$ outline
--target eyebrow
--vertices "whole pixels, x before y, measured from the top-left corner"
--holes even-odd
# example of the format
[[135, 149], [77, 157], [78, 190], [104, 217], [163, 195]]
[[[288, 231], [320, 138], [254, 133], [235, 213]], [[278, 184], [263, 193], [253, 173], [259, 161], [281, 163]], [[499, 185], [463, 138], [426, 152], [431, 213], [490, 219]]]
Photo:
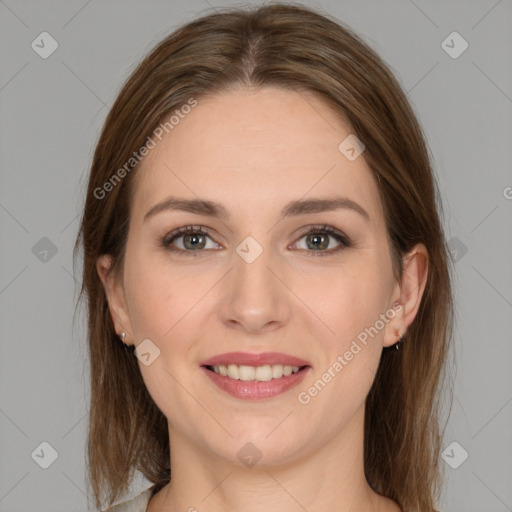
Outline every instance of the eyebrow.
[[[348, 198], [339, 196], [334, 197], [302, 199], [289, 202], [281, 211], [280, 220], [287, 218], [301, 215], [318, 213], [342, 209], [346, 209], [354, 211], [360, 214], [365, 220], [369, 221], [370, 217], [366, 210], [358, 203]], [[144, 222], [150, 218], [164, 211], [183, 211], [195, 214], [226, 219], [230, 218], [230, 214], [222, 204], [203, 199], [187, 199], [170, 196], [153, 206], [144, 216]]]

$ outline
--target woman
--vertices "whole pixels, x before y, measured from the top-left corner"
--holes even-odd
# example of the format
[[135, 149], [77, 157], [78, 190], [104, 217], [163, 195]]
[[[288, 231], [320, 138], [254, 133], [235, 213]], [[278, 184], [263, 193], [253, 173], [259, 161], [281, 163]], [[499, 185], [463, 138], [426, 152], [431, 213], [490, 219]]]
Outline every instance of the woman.
[[88, 462], [96, 506], [111, 505], [127, 491], [135, 468], [154, 484], [135, 498], [109, 509], [113, 511], [240, 510], [434, 511], [443, 479], [437, 462], [441, 446], [438, 403], [452, 326], [452, 301], [448, 252], [439, 216], [439, 195], [421, 128], [397, 81], [379, 57], [347, 27], [303, 6], [274, 4], [250, 10], [233, 9], [205, 16], [180, 28], [155, 47], [126, 82], [108, 116], [94, 155], [83, 217], [75, 250], [84, 245], [82, 293], [88, 296], [91, 397]]

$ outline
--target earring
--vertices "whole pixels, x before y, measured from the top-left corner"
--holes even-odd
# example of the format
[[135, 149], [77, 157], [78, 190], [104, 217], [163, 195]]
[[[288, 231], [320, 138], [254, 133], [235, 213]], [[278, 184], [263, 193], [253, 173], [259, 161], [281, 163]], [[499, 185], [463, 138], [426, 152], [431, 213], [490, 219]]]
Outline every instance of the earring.
[[400, 346], [402, 337], [400, 334], [399, 330], [396, 327], [393, 332], [396, 337], [397, 335], [398, 339], [398, 340], [396, 344], [394, 345], [397, 351], [398, 351]]
[[125, 348], [129, 347], [128, 346], [125, 342], [126, 337], [126, 333], [124, 332], [123, 331], [120, 335], [121, 340]]

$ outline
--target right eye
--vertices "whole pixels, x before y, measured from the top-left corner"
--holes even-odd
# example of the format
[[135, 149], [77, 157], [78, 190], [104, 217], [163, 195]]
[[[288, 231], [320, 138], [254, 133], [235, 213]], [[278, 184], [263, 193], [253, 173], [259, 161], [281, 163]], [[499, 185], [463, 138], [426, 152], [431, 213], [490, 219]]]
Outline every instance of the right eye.
[[[205, 246], [208, 238], [213, 241], [209, 236], [209, 231], [202, 226], [194, 226], [190, 225], [188, 226], [180, 227], [167, 235], [162, 239], [161, 244], [165, 249], [178, 254], [183, 255], [187, 253], [199, 252], [206, 249], [213, 249]], [[181, 247], [176, 247], [173, 243], [182, 238]], [[196, 254], [191, 255], [196, 256]]]

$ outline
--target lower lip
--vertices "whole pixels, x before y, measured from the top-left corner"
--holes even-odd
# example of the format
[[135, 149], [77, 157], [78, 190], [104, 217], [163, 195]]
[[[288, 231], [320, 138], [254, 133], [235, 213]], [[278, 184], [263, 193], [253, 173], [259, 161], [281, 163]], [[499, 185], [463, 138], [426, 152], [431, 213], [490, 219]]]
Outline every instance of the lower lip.
[[285, 392], [296, 386], [300, 383], [311, 368], [309, 366], [293, 374], [276, 379], [261, 382], [255, 381], [245, 381], [233, 379], [229, 377], [218, 374], [204, 367], [201, 368], [211, 380], [216, 385], [222, 390], [235, 397], [241, 399], [254, 400], [270, 398]]

